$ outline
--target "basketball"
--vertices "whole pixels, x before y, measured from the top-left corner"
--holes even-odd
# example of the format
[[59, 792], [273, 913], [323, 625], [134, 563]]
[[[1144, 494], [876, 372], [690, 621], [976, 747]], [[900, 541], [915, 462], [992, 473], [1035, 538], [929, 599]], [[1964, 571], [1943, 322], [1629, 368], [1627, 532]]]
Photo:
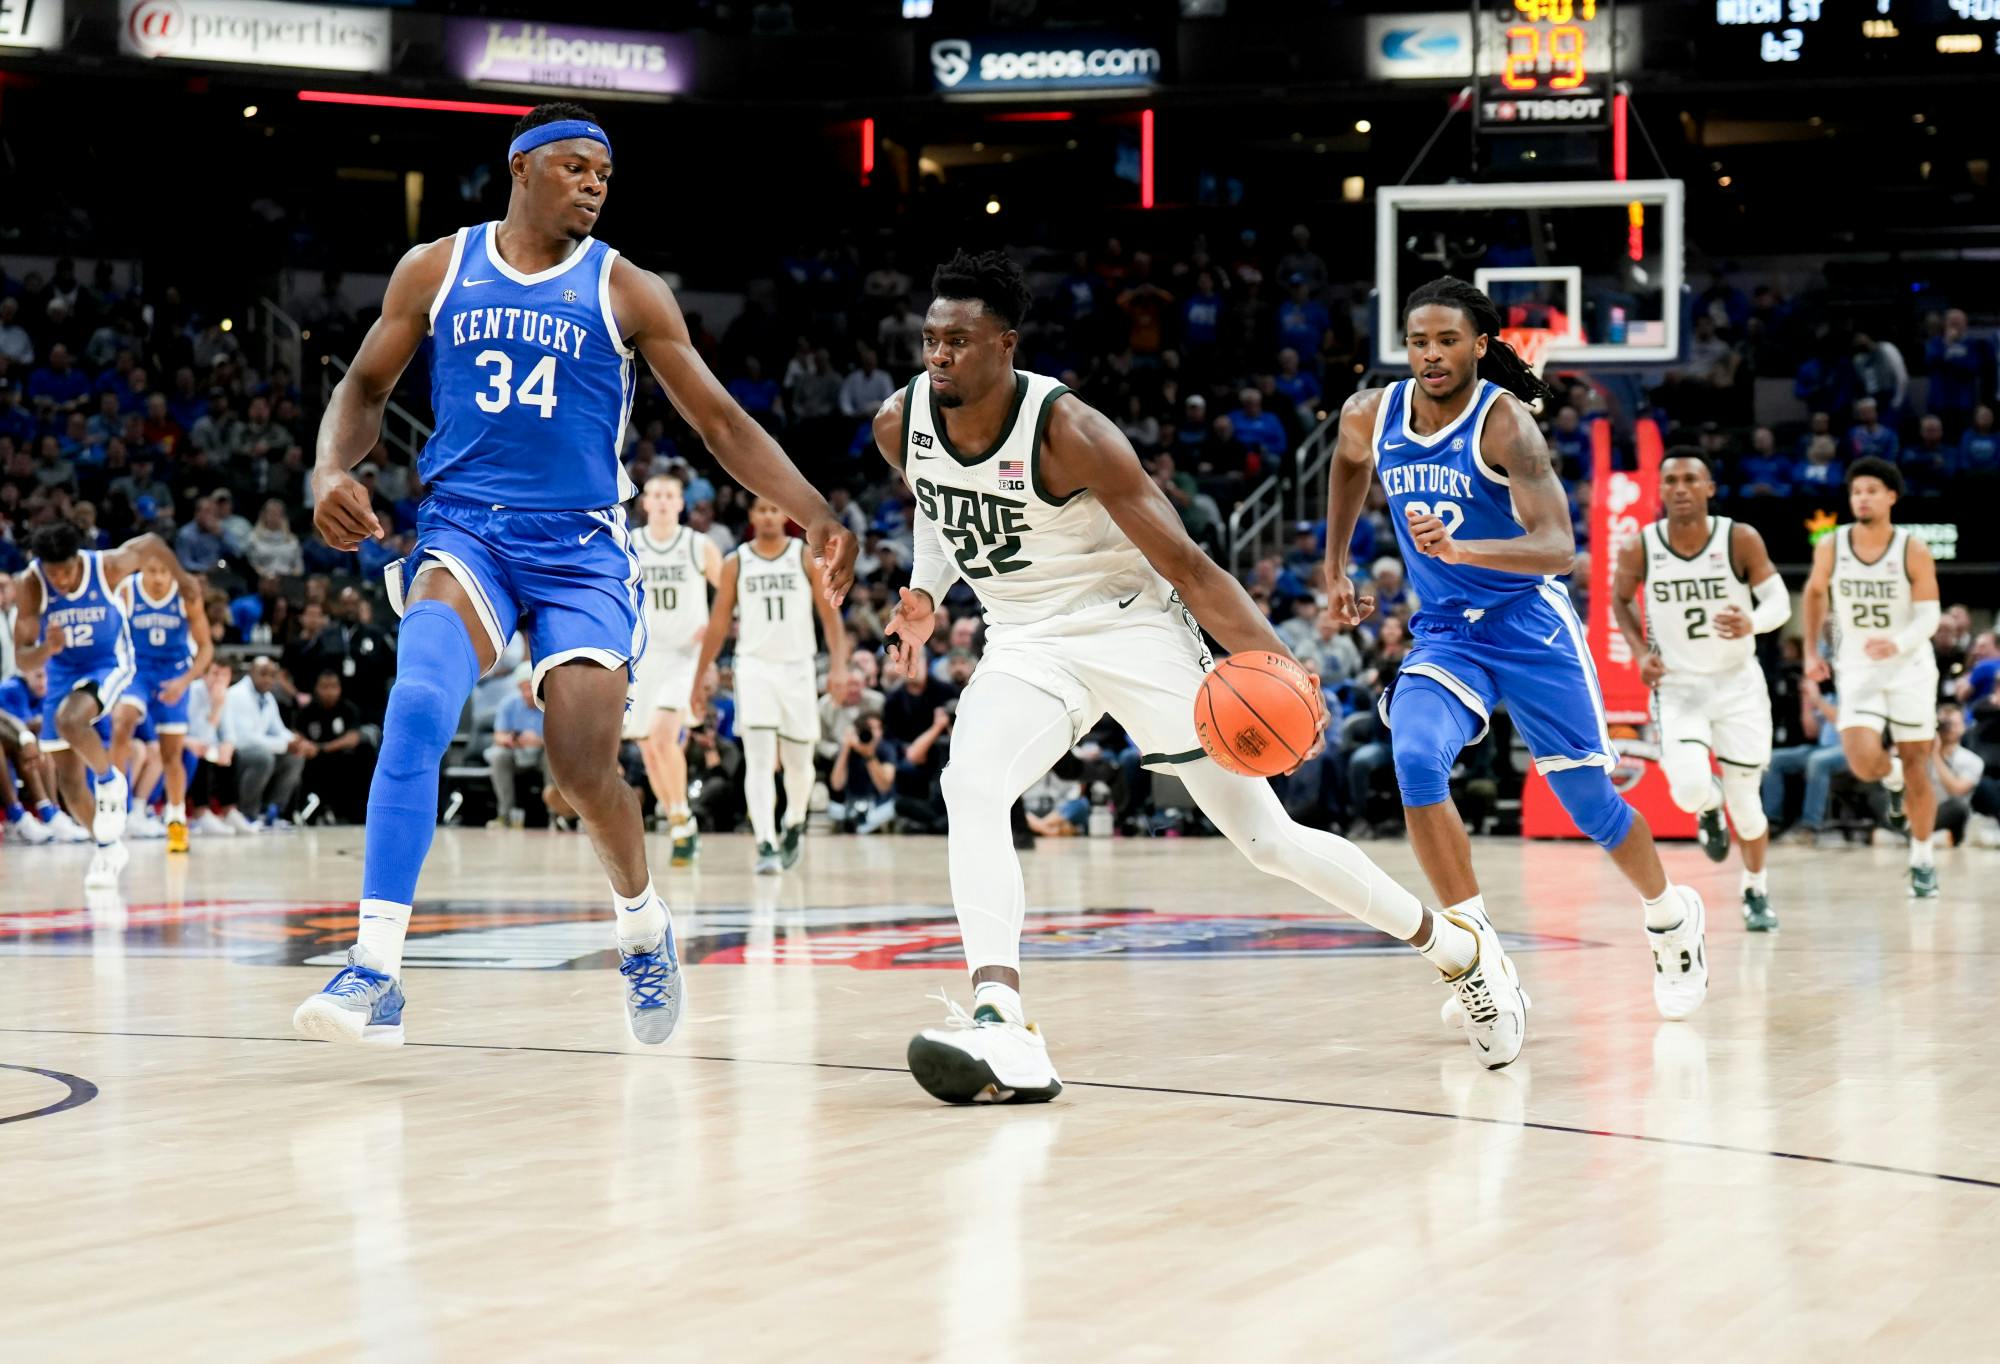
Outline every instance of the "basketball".
[[1316, 741], [1319, 709], [1314, 699], [1315, 683], [1293, 659], [1270, 652], [1225, 657], [1205, 679], [1195, 701], [1196, 734], [1205, 752], [1225, 768], [1242, 776], [1269, 777], [1287, 772], [1300, 763]]

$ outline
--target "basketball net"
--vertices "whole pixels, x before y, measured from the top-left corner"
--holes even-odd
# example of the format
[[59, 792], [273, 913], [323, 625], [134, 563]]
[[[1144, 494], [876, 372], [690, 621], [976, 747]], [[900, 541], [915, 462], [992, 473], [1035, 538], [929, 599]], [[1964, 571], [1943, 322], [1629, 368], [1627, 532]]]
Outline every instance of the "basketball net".
[[1506, 342], [1532, 371], [1545, 378], [1549, 360], [1548, 351], [1558, 338], [1558, 333], [1551, 328], [1531, 327], [1505, 327], [1500, 330], [1500, 339]]

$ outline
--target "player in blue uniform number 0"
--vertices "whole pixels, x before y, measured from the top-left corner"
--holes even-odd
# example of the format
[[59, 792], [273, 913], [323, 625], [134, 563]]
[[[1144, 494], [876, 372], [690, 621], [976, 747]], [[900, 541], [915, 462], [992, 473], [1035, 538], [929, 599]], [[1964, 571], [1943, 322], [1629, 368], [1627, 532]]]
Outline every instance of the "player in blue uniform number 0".
[[592, 238], [613, 172], [609, 137], [589, 110], [559, 102], [539, 106], [517, 122], [506, 160], [512, 185], [506, 217], [413, 249], [394, 270], [377, 320], [328, 405], [313, 475], [316, 529], [341, 551], [384, 533], [351, 469], [377, 443], [385, 404], [412, 358], [428, 350], [436, 428], [417, 469], [428, 490], [413, 551], [387, 571], [390, 600], [403, 619], [382, 747], [369, 799], [359, 938], [346, 967], [294, 1013], [300, 1032], [338, 1042], [401, 1042], [400, 964], [416, 883], [436, 823], [439, 764], [473, 685], [519, 628], [528, 639], [551, 779], [576, 806], [611, 882], [629, 1024], [640, 1042], [664, 1042], [680, 1016], [682, 982], [670, 917], [648, 874], [639, 804], [616, 764], [631, 665], [644, 649], [639, 574], [622, 505], [634, 494], [622, 464], [637, 360], [643, 359], [727, 473], [801, 523], [836, 604], [851, 583], [856, 544], [781, 449], [727, 394], [695, 351], [677, 303], [663, 281]]
[[1348, 578], [1347, 548], [1373, 477], [1380, 476], [1419, 609], [1411, 623], [1412, 645], [1382, 706], [1413, 847], [1447, 914], [1485, 915], [1466, 831], [1449, 794], [1449, 775], [1462, 748], [1483, 738], [1493, 709], [1504, 703], [1543, 774], [1579, 829], [1603, 847], [1640, 894], [1655, 960], [1654, 999], [1665, 1018], [1686, 1018], [1707, 992], [1702, 902], [1692, 889], [1669, 882], [1646, 822], [1619, 797], [1610, 777], [1617, 764], [1584, 631], [1557, 576], [1569, 573], [1576, 552], [1567, 502], [1546, 442], [1525, 402], [1551, 399], [1553, 392], [1499, 337], [1500, 319], [1494, 303], [1472, 285], [1447, 276], [1413, 291], [1403, 308], [1411, 379], [1352, 396], [1343, 407], [1329, 496], [1326, 584], [1335, 617], [1356, 625], [1374, 609]]

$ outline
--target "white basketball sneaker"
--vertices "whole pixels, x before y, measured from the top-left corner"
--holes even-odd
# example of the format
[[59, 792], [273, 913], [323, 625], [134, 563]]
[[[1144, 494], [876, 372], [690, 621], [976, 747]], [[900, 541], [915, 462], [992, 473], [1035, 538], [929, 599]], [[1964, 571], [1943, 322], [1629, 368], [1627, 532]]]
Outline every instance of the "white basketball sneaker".
[[1526, 995], [1519, 985], [1517, 972], [1489, 918], [1477, 910], [1464, 913], [1437, 912], [1474, 935], [1478, 945], [1474, 962], [1458, 976], [1444, 979], [1452, 989], [1455, 1012], [1448, 1004], [1442, 1012], [1446, 1021], [1463, 1027], [1476, 1059], [1487, 1069], [1500, 1069], [1517, 1059], [1525, 1040]]
[[1653, 988], [1656, 1005], [1663, 1018], [1676, 1021], [1688, 1018], [1702, 1006], [1708, 987], [1708, 970], [1705, 958], [1705, 908], [1699, 894], [1683, 884], [1674, 888], [1686, 906], [1683, 920], [1671, 929], [1646, 931], [1655, 961]]
[[190, 824], [190, 831], [207, 837], [235, 837], [237, 832], [211, 809], [203, 809]]
[[51, 824], [44, 824], [34, 813], [28, 812], [21, 819], [8, 826], [7, 835], [9, 841], [27, 845], [37, 845], [49, 843], [57, 836]]
[[979, 1005], [970, 1015], [952, 999], [939, 995], [949, 1014], [944, 1028], [924, 1029], [908, 1044], [907, 1059], [912, 1076], [927, 1093], [947, 1103], [1047, 1103], [1063, 1090], [1049, 1057], [1045, 1040], [1033, 1024], [1010, 1022], [992, 1005]]
[[100, 846], [116, 843], [122, 836], [126, 827], [129, 784], [124, 774], [114, 768], [109, 777], [97, 781], [95, 795], [95, 809], [92, 826], [92, 835]]
[[116, 890], [119, 879], [129, 860], [129, 854], [122, 843], [99, 843], [86, 873], [84, 884], [86, 891]]
[[134, 840], [145, 841], [163, 840], [168, 836], [165, 824], [147, 810], [141, 809], [133, 813], [128, 823], [126, 834]]
[[397, 978], [380, 969], [382, 963], [357, 944], [348, 953], [346, 965], [334, 975], [323, 989], [303, 1002], [294, 1013], [293, 1028], [304, 1036], [330, 1042], [386, 1046], [402, 1045], [404, 1038], [402, 1014], [406, 1000]]
[[66, 812], [58, 812], [48, 826], [55, 836], [56, 842], [72, 844], [89, 843], [93, 841], [90, 832], [75, 820]]

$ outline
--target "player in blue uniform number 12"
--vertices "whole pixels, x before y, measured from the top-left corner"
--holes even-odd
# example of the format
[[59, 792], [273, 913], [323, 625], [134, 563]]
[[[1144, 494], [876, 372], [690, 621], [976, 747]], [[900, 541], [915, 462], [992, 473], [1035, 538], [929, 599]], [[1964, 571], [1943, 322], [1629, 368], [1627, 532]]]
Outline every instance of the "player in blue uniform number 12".
[[1373, 478], [1380, 476], [1419, 608], [1411, 624], [1412, 644], [1382, 707], [1413, 848], [1446, 912], [1485, 917], [1465, 827], [1451, 799], [1448, 779], [1461, 749], [1484, 738], [1493, 708], [1503, 703], [1545, 777], [1580, 831], [1603, 847], [1640, 894], [1654, 959], [1656, 1007], [1669, 1020], [1692, 1015], [1707, 993], [1703, 904], [1691, 888], [1670, 883], [1646, 823], [1619, 795], [1610, 779], [1618, 761], [1606, 730], [1601, 694], [1581, 624], [1558, 577], [1570, 571], [1576, 551], [1566, 497], [1528, 403], [1554, 394], [1502, 339], [1497, 307], [1475, 286], [1447, 276], [1413, 291], [1403, 308], [1411, 379], [1354, 395], [1343, 406], [1329, 494], [1326, 587], [1335, 617], [1356, 625], [1374, 609], [1348, 579], [1348, 544]]
[[505, 218], [411, 250], [392, 274], [382, 308], [322, 421], [313, 480], [316, 528], [329, 545], [345, 551], [383, 533], [366, 489], [347, 472], [377, 444], [384, 407], [410, 360], [427, 349], [436, 427], [418, 462], [427, 489], [413, 550], [386, 573], [391, 604], [402, 614], [396, 673], [369, 800], [358, 942], [341, 972], [294, 1013], [298, 1031], [331, 1041], [394, 1044], [403, 1041], [401, 965], [417, 882], [436, 825], [439, 765], [470, 691], [519, 628], [528, 639], [550, 777], [577, 808], [610, 881], [628, 1023], [639, 1042], [665, 1042], [681, 1016], [683, 982], [670, 915], [648, 872], [639, 802], [616, 763], [631, 668], [644, 649], [641, 579], [622, 505], [635, 494], [622, 465], [637, 361], [642, 359], [730, 476], [801, 523], [835, 605], [851, 585], [856, 544], [782, 450], [726, 393], [696, 352], [678, 306], [665, 283], [592, 238], [613, 175], [610, 139], [588, 109], [558, 102], [539, 106], [517, 122], [506, 159], [512, 188]]

